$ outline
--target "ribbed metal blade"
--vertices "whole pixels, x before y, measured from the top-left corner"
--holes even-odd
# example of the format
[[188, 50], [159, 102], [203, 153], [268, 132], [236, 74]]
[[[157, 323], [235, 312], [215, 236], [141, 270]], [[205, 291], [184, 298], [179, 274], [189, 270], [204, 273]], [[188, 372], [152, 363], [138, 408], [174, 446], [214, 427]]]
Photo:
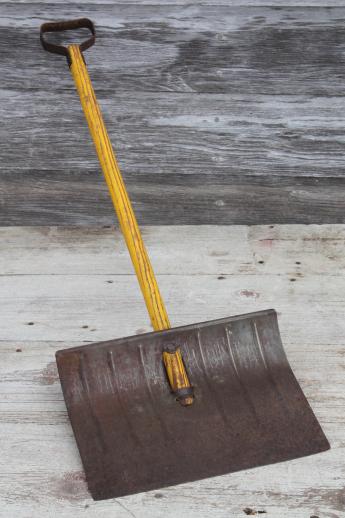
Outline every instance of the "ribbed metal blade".
[[[57, 363], [66, 404], [83, 463], [90, 492], [95, 500], [121, 496], [305, 456], [326, 450], [329, 444], [304, 395], [291, 370], [282, 346], [275, 311], [269, 310], [241, 316], [233, 317], [59, 351], [57, 355]], [[195, 401], [192, 406], [182, 407], [171, 394], [162, 362], [162, 351], [169, 343], [180, 346], [195, 393]]]

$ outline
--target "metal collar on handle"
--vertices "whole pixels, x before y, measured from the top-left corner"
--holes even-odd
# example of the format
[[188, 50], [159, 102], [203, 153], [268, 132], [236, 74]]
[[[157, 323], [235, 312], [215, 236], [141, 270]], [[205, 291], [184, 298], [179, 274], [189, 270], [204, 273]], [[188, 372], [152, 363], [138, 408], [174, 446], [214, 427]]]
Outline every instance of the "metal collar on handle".
[[54, 22], [50, 22], [42, 24], [40, 30], [40, 40], [42, 45], [45, 50], [49, 52], [66, 56], [69, 62], [69, 55], [68, 48], [62, 45], [53, 44], [49, 42], [45, 39], [44, 34], [50, 32], [60, 32], [68, 30], [73, 30], [83, 28], [89, 29], [92, 35], [91, 37], [79, 44], [80, 51], [84, 51], [92, 46], [95, 42], [96, 37], [94, 24], [90, 19], [86, 18], [82, 18], [74, 20]]

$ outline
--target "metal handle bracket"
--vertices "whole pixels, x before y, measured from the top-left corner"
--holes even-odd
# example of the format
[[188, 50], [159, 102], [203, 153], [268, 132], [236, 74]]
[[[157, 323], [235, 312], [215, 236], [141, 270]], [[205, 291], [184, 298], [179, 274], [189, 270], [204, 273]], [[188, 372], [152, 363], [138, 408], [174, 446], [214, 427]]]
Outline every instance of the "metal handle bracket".
[[44, 49], [49, 52], [65, 56], [70, 64], [70, 59], [68, 47], [49, 42], [45, 37], [45, 33], [60, 32], [85, 28], [91, 32], [91, 37], [87, 39], [79, 44], [79, 50], [84, 51], [92, 46], [95, 42], [96, 36], [95, 27], [92, 21], [87, 18], [83, 18], [79, 19], [66, 21], [50, 22], [42, 24], [40, 30], [40, 40]]

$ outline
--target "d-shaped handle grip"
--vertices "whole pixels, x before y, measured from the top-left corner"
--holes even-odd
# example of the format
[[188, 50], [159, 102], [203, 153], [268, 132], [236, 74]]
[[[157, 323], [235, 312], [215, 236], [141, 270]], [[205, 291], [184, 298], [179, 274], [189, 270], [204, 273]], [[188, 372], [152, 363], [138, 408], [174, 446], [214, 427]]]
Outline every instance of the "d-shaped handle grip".
[[49, 52], [66, 56], [69, 60], [69, 55], [68, 48], [62, 45], [51, 43], [46, 39], [44, 35], [51, 32], [61, 32], [83, 28], [87, 28], [91, 33], [91, 37], [79, 44], [80, 51], [84, 51], [92, 46], [95, 42], [96, 34], [93, 22], [88, 17], [74, 20], [55, 22], [50, 22], [42, 24], [40, 30], [40, 40], [43, 48]]

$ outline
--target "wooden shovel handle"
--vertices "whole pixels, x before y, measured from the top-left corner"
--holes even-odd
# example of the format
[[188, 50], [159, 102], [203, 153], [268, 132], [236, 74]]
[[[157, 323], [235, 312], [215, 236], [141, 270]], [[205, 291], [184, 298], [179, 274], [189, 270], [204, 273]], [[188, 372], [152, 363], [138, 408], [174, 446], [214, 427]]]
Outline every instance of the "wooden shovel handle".
[[[113, 203], [132, 261], [154, 330], [164, 330], [170, 328], [169, 320], [147, 252], [128, 196], [110, 140], [106, 130], [100, 110], [79, 45], [69, 45], [68, 50], [70, 68], [96, 149], [97, 153]], [[193, 401], [191, 386], [182, 360], [181, 351], [177, 348], [174, 352], [167, 351], [162, 354], [171, 387], [182, 404], [189, 406]]]
[[121, 228], [128, 248], [153, 326], [154, 330], [162, 330], [170, 328], [169, 320], [141, 235], [114, 153], [103, 120], [83, 58], [78, 45], [70, 45], [68, 49], [71, 62], [70, 68], [90, 130], [96, 149], [97, 153]]

